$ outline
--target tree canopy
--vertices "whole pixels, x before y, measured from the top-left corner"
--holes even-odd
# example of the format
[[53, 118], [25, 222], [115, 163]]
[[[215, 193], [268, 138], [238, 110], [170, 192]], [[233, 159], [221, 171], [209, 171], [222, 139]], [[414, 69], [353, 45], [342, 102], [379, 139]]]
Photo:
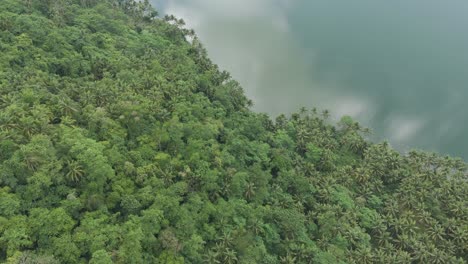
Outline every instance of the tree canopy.
[[335, 125], [328, 118], [329, 112], [303, 109], [288, 116], [282, 115], [273, 120], [269, 116], [251, 111], [252, 102], [245, 96], [241, 86], [209, 59], [206, 51], [194, 32], [185, 28], [183, 20], [171, 16], [161, 17], [147, 1], [119, 0], [2, 0], [0, 6], [0, 262], [13, 263], [391, 263], [466, 263], [468, 259], [468, 187], [467, 166], [462, 160], [419, 151], [400, 154], [385, 143], [372, 143], [365, 139], [366, 130], [348, 116]]

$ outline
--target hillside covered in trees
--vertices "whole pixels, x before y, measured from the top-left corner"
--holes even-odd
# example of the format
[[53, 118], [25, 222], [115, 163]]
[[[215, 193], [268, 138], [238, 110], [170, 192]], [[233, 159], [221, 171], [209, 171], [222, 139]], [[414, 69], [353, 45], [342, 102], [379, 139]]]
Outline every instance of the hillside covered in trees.
[[468, 263], [468, 181], [466, 164], [462, 160], [416, 151], [401, 155], [386, 143], [375, 144], [365, 140], [365, 130], [349, 117], [343, 117], [337, 125], [327, 119], [329, 113], [304, 109], [287, 117], [283, 115], [272, 120], [266, 115], [248, 110], [251, 104], [238, 83], [212, 63], [193, 31], [184, 29], [182, 21], [172, 17], [160, 18], [147, 1], [115, 0], [0, 0], [0, 262], [15, 263], [297, 263]]

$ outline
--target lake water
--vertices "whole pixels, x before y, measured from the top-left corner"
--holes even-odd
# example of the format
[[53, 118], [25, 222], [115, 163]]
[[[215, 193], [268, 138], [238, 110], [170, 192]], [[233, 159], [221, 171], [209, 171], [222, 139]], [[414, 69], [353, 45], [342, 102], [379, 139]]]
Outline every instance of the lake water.
[[182, 18], [195, 30], [206, 47], [213, 61], [230, 72], [243, 86], [247, 95], [255, 101], [254, 110], [268, 113], [272, 115], [297, 111], [301, 106], [325, 108], [330, 110], [335, 118], [348, 114], [372, 129], [377, 140], [388, 139], [392, 145], [403, 151], [415, 148], [463, 157], [468, 160], [468, 41], [468, 1], [462, 0], [356, 0], [352, 1], [342, 0], [153, 0], [155, 6], [163, 13], [170, 13]]

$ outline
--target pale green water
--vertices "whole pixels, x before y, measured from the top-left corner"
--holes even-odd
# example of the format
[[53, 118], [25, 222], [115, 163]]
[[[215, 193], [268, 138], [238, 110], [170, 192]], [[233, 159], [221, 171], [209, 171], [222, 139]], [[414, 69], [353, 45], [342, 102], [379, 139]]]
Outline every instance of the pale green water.
[[207, 48], [212, 59], [241, 82], [247, 94], [255, 103], [255, 110], [270, 113], [273, 117], [279, 113], [297, 111], [301, 106], [329, 108], [336, 117], [347, 114], [352, 116], [373, 130], [376, 137], [389, 139], [393, 145], [402, 150], [417, 148], [468, 158], [468, 111], [465, 102], [468, 98], [468, 2], [463, 0], [395, 0], [389, 1], [373, 0], [156, 0], [156, 6], [165, 12], [184, 18], [190, 27], [194, 27]]

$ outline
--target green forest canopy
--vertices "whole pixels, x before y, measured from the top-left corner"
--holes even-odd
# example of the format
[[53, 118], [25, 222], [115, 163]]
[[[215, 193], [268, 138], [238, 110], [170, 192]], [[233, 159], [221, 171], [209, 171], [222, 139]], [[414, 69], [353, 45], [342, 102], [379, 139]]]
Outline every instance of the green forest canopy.
[[170, 16], [160, 18], [147, 1], [115, 0], [0, 0], [0, 262], [17, 263], [385, 263], [468, 263], [468, 201], [467, 166], [462, 160], [416, 151], [401, 156], [386, 143], [374, 144], [363, 139], [364, 128], [347, 116], [334, 125], [327, 120], [328, 112], [303, 109], [287, 117], [282, 115], [272, 121], [267, 115], [253, 112], [239, 84], [210, 61], [193, 31], [183, 28], [183, 21]]

